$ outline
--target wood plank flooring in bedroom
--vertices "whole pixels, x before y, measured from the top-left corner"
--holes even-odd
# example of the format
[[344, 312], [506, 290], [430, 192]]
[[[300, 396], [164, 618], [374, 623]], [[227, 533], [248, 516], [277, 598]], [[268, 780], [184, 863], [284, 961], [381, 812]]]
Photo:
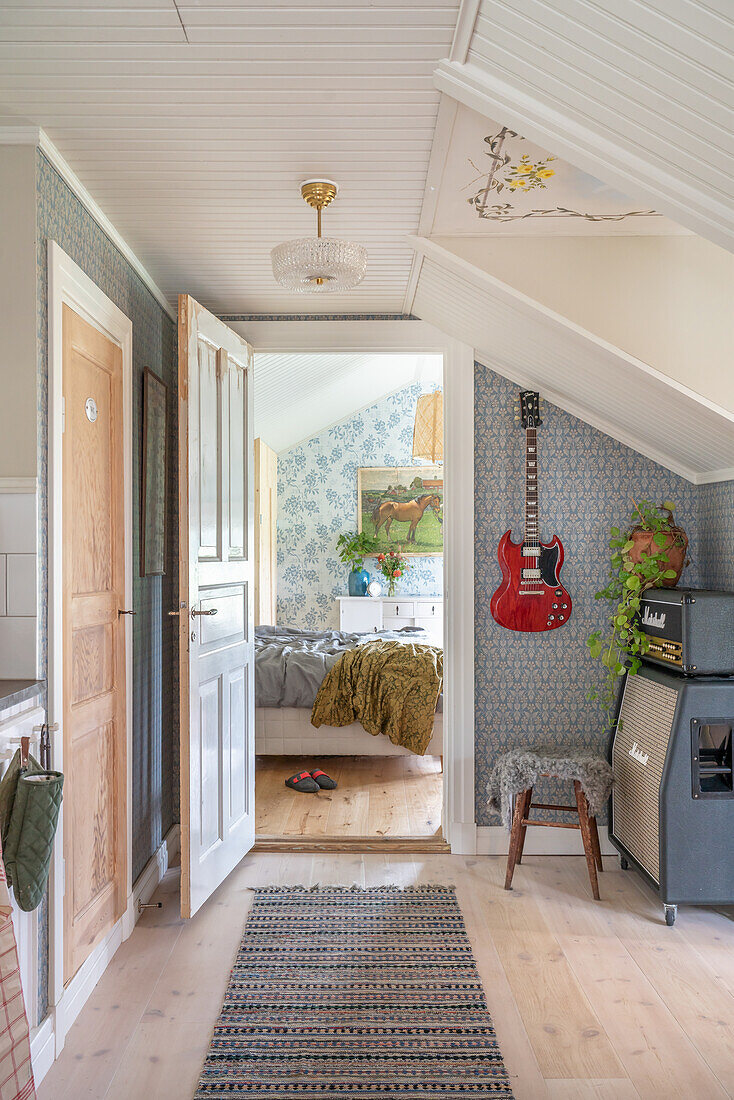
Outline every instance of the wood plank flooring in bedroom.
[[[258, 757], [256, 764], [256, 828], [258, 839], [278, 837], [319, 841], [324, 838], [339, 838], [348, 842], [357, 838], [406, 838], [441, 839], [442, 786], [443, 780], [440, 757], [412, 755], [387, 757], [325, 757], [317, 760], [306, 757]], [[311, 770], [319, 766], [339, 784], [336, 790], [310, 794], [299, 793], [285, 786], [285, 779], [300, 770]]]

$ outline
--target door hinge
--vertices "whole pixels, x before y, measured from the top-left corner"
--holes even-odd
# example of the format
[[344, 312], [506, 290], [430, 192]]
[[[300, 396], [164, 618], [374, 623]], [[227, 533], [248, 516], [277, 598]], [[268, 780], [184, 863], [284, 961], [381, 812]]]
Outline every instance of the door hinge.
[[66, 411], [66, 401], [65, 396], [62, 396], [61, 401], [61, 429], [62, 435], [65, 431]]

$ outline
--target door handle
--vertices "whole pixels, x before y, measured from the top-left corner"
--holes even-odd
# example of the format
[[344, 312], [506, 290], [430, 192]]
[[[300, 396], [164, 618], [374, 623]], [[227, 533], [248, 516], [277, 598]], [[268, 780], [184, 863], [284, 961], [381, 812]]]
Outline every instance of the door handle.
[[126, 610], [118, 609], [118, 617], [125, 615], [129, 615], [133, 616], [137, 614], [135, 610]]
[[212, 609], [203, 611], [192, 609], [191, 613], [192, 617], [205, 617], [214, 616], [218, 613], [218, 609], [212, 607]]
[[180, 615], [180, 611], [178, 609], [174, 610], [169, 610], [167, 614], [168, 614], [169, 617], [176, 617]]

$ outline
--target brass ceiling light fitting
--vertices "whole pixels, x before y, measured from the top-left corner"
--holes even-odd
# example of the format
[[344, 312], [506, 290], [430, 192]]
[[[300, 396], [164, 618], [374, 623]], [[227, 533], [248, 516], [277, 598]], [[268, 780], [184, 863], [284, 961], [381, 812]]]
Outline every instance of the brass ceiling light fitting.
[[277, 281], [289, 289], [303, 293], [335, 292], [350, 289], [361, 282], [366, 272], [367, 253], [363, 246], [352, 242], [322, 237], [322, 210], [334, 200], [338, 193], [338, 186], [333, 180], [311, 179], [301, 183], [301, 194], [305, 202], [317, 212], [317, 238], [303, 238], [285, 242], [275, 247], [271, 253], [273, 273]]

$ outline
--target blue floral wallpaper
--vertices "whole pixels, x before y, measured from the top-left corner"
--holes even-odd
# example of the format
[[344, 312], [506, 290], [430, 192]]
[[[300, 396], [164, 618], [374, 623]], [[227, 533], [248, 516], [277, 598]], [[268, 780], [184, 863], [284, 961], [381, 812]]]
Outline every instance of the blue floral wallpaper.
[[[418, 382], [404, 388], [278, 456], [278, 590], [277, 611], [278, 623], [320, 629], [338, 627], [337, 596], [347, 594], [348, 567], [339, 562], [334, 546], [339, 533], [357, 528], [357, 471], [359, 467], [410, 464], [416, 401], [424, 389]], [[416, 558], [398, 591], [405, 594], [440, 595], [443, 590], [443, 558]], [[365, 567], [374, 574], [374, 562], [366, 561]]]
[[[518, 388], [477, 362], [475, 371], [475, 608], [476, 796], [478, 825], [498, 824], [486, 807], [486, 780], [498, 754], [507, 749], [549, 742], [557, 746], [570, 744], [603, 753], [607, 739], [598, 705], [587, 701], [588, 690], [599, 682], [599, 668], [589, 657], [584, 639], [602, 623], [604, 605], [593, 598], [606, 579], [608, 526], [626, 521], [634, 497], [676, 501], [678, 518], [690, 536], [692, 563], [683, 575], [686, 584], [700, 585], [698, 498], [695, 486], [550, 404], [538, 433], [541, 534], [546, 542], [557, 532], [565, 548], [565, 562], [561, 576], [573, 600], [573, 614], [567, 625], [556, 631], [537, 634], [518, 633], [499, 627], [490, 616], [489, 602], [501, 576], [495, 552], [501, 535], [510, 526], [516, 539], [521, 536], [523, 515], [524, 433], [514, 424], [513, 410]], [[568, 792], [549, 783], [544, 795], [564, 801]]]
[[734, 591], [734, 481], [697, 486], [698, 499], [700, 544], [698, 552], [701, 587]]

